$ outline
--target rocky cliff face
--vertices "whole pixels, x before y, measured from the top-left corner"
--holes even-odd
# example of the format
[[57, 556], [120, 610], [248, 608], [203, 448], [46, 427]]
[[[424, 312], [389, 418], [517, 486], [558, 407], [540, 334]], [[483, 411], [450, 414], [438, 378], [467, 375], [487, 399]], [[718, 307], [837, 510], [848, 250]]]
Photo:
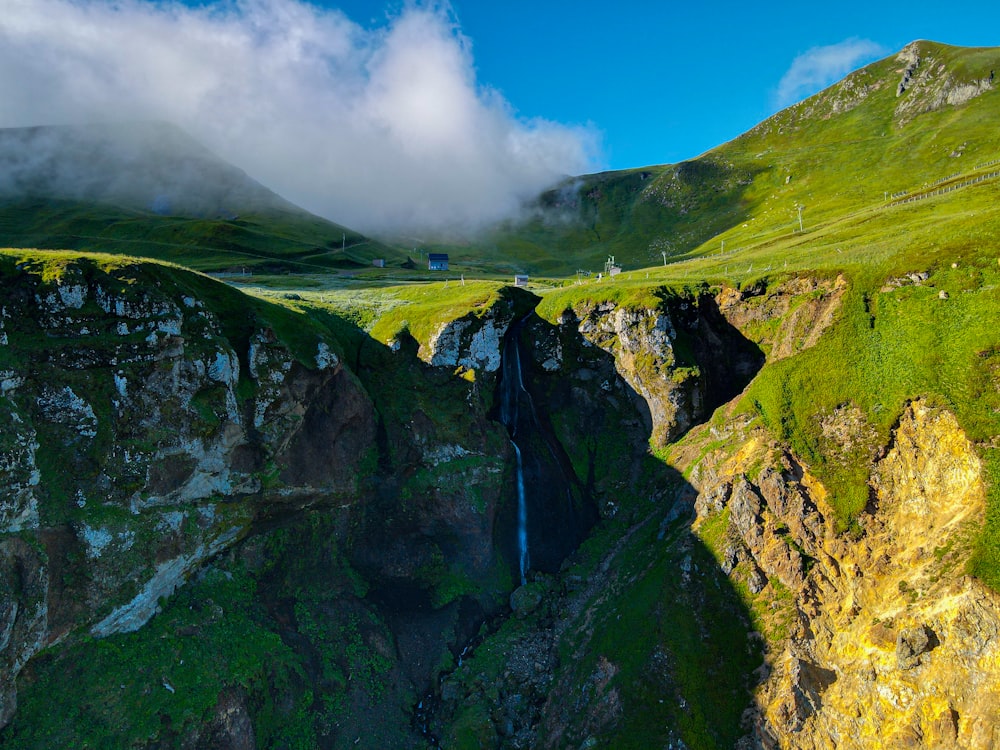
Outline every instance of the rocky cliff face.
[[[982, 748], [997, 746], [997, 702], [993, 687], [1000, 676], [1000, 655], [995, 637], [1000, 621], [997, 596], [977, 581], [962, 575], [984, 506], [983, 474], [976, 451], [948, 411], [917, 400], [906, 409], [883, 455], [874, 461], [871, 472], [872, 502], [856, 538], [837, 532], [823, 485], [757, 427], [734, 424], [730, 451], [712, 451], [693, 468], [692, 483], [698, 488], [696, 531], [711, 544], [723, 570], [751, 593], [768, 650], [751, 713], [753, 736], [746, 746], [793, 748], [945, 747]], [[836, 418], [846, 424], [854, 417], [846, 410]]]
[[992, 89], [994, 84], [994, 71], [984, 78], [971, 78], [958, 74], [939, 58], [932, 45], [918, 41], [908, 44], [897, 56], [896, 60], [900, 66], [900, 78], [895, 94], [899, 101], [895, 110], [895, 118], [899, 124], [904, 124], [922, 113], [941, 109], [947, 106], [959, 106]]
[[[714, 298], [706, 294], [690, 297], [666, 295], [658, 307], [622, 305], [613, 302], [583, 303], [563, 314], [562, 325], [574, 324], [585, 340], [612, 355], [619, 375], [641, 398], [648, 410], [652, 444], [661, 447], [674, 440], [722, 403], [740, 391], [763, 363], [763, 355], [753, 343], [745, 339], [722, 315]], [[556, 349], [548, 359], [554, 364], [560, 361]]]
[[[449, 746], [584, 747], [630, 742], [645, 746], [762, 748], [985, 747], [1000, 745], [994, 686], [1000, 676], [1000, 601], [963, 571], [985, 502], [984, 474], [975, 450], [948, 410], [921, 399], [907, 406], [887, 445], [865, 457], [872, 502], [851, 531], [839, 528], [823, 483], [751, 416], [723, 404], [747, 384], [766, 355], [774, 361], [810, 347], [837, 317], [845, 280], [794, 279], [771, 286], [663, 296], [658, 305], [581, 302], [551, 321], [525, 316], [517, 301], [444, 325], [429, 347], [403, 336], [393, 349], [360, 335], [341, 339], [303, 315], [260, 303], [198, 276], [167, 268], [24, 254], [0, 256], [0, 483], [0, 720], [11, 723], [1, 736], [26, 745], [80, 743], [81, 726], [101, 727], [108, 706], [123, 706], [111, 735], [142, 746], [214, 746], [425, 747], [424, 728]], [[532, 399], [545, 401], [537, 422], [573, 487], [569, 498], [601, 516], [582, 549], [516, 588], [513, 525], [515, 460], [491, 394], [503, 335], [522, 318], [523, 365]], [[874, 444], [865, 416], [849, 402], [821, 418], [824, 447], [857, 458], [854, 442]], [[110, 652], [129, 667], [127, 676], [101, 660]], [[650, 443], [669, 448], [669, 465], [651, 455]], [[19, 675], [25, 704], [15, 713]]]
[[[516, 614], [445, 681], [436, 729], [448, 743], [505, 747], [587, 747], [640, 741], [644, 746], [768, 748], [995, 747], [996, 703], [990, 692], [1000, 669], [994, 642], [1000, 611], [995, 593], [963, 574], [984, 509], [984, 481], [979, 457], [950, 411], [919, 399], [906, 408], [887, 445], [867, 457], [872, 501], [853, 531], [841, 529], [822, 483], [749, 414], [724, 406], [710, 423], [695, 427], [670, 450], [670, 462], [682, 475], [654, 467], [648, 475], [633, 465], [630, 481], [603, 485], [623, 506], [603, 503], [604, 521], [582, 553], [557, 577], [538, 577], [511, 597]], [[728, 320], [777, 360], [809, 347], [834, 320], [846, 288], [845, 281], [796, 279], [768, 289], [722, 290], [717, 299]], [[604, 400], [623, 396], [622, 343], [607, 323], [603, 348], [573, 342], [581, 319], [567, 311], [556, 328], [535, 325], [536, 369], [558, 373], [570, 361], [579, 372], [563, 374], [569, 390], [582, 372], [607, 384], [573, 408], [593, 420]], [[864, 414], [848, 403], [821, 419], [825, 447], [856, 457], [851, 445], [874, 440]], [[634, 315], [621, 315], [626, 338]], [[620, 454], [613, 461], [622, 474], [627, 462]], [[628, 432], [620, 425], [612, 435], [624, 441]], [[557, 404], [563, 391], [557, 388], [550, 395]], [[612, 422], [595, 422], [607, 434]], [[580, 435], [595, 429], [573, 425]]]
[[[639, 399], [638, 407], [645, 415], [652, 445], [659, 448], [673, 442], [718, 407], [742, 391], [766, 360], [777, 361], [814, 345], [834, 320], [848, 285], [840, 276], [833, 280], [794, 278], [768, 288], [764, 284], [744, 289], [725, 288], [712, 295], [705, 290], [684, 296], [664, 292], [658, 305], [621, 304], [611, 301], [584, 301], [563, 312], [558, 322], [561, 329], [571, 330], [585, 341], [611, 355], [617, 374]], [[578, 347], [543, 333], [536, 335], [539, 363], [543, 371], [577, 378], [580, 356], [567, 360], [564, 351]], [[611, 388], [614, 378], [602, 381], [602, 387]]]
[[715, 295], [718, 308], [727, 321], [748, 339], [760, 347], [769, 362], [777, 361], [814, 346], [823, 334], [834, 322], [848, 288], [847, 280], [842, 275], [832, 279], [797, 277], [779, 282], [770, 289], [762, 283], [738, 290], [728, 286]]
[[[726, 388], [741, 388], [760, 361], [761, 349], [779, 358], [812, 345], [837, 312], [845, 283], [800, 279], [765, 288], [720, 291], [716, 297], [665, 297], [662, 304], [648, 307], [607, 302], [583, 303], [563, 312], [554, 325], [539, 319], [525, 327], [533, 355], [533, 373], [579, 477], [589, 477], [603, 518], [584, 551], [570, 558], [558, 576], [537, 576], [510, 598], [516, 615], [476, 649], [444, 683], [432, 728], [447, 746], [546, 747], [586, 747], [640, 742], [644, 746], [727, 747], [737, 740], [750, 672], [759, 664], [755, 642], [747, 639], [751, 616], [700, 538], [687, 530], [698, 491], [674, 470], [649, 458], [650, 437], [659, 426], [655, 446], [677, 436], [707, 415]], [[729, 432], [712, 436], [717, 441], [742, 439]]]
[[[84, 633], [102, 639], [142, 630], [178, 590], [214, 570], [251, 572], [260, 604], [273, 613], [258, 624], [302, 645], [294, 658], [319, 659], [303, 635], [319, 613], [356, 639], [353, 654], [367, 654], [365, 665], [392, 665], [404, 690], [424, 689], [464, 627], [497, 605], [496, 585], [505, 578], [495, 539], [507, 455], [473, 383], [453, 377], [451, 368], [425, 368], [409, 351], [395, 354], [370, 342], [354, 360], [368, 381], [364, 384], [342, 361], [343, 342], [299, 315], [257, 302], [203, 277], [161, 266], [27, 253], [0, 257], [3, 302], [0, 353], [0, 568], [0, 724], [8, 723], [16, 710], [16, 678], [36, 653], [50, 644], [76, 644]], [[323, 599], [300, 601], [291, 620], [289, 603], [303, 598], [303, 582], [270, 573], [275, 555], [301, 576], [327, 578]], [[395, 696], [388, 723], [406, 728], [405, 700]], [[218, 695], [219, 723], [241, 694], [230, 690]], [[457, 424], [438, 401], [454, 402], [463, 414]], [[409, 372], [414, 378], [405, 389], [385, 376]], [[296, 539], [313, 539], [295, 558], [286, 552]], [[414, 595], [410, 604], [392, 599], [404, 589]], [[466, 616], [459, 611], [465, 598], [474, 604]], [[315, 540], [317, 524], [330, 538]]]
[[3, 560], [12, 585], [2, 602], [3, 721], [8, 721], [15, 707], [13, 680], [32, 654], [84, 627], [97, 637], [138, 630], [159, 610], [159, 603], [207, 561], [245, 535], [272, 507], [356, 499], [363, 460], [373, 450], [374, 420], [368, 398], [325, 341], [313, 340], [310, 357], [300, 362], [267, 325], [248, 325], [244, 342], [226, 337], [221, 317], [200, 299], [158, 278], [135, 289], [135, 269], [102, 270], [90, 262], [68, 262], [53, 280], [27, 258], [2, 270], [5, 313], [3, 396], [0, 405], [3, 439], [0, 467]]

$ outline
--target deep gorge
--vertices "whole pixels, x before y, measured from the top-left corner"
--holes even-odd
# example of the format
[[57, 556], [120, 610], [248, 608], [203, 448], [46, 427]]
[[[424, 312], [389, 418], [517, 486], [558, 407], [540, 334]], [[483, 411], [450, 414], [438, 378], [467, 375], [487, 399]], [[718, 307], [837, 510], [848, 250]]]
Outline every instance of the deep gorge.
[[[679, 743], [692, 747], [782, 747], [801, 728], [823, 721], [847, 662], [795, 622], [822, 622], [817, 596], [835, 607], [857, 587], [839, 579], [861, 554], [835, 532], [820, 482], [734, 400], [765, 362], [811, 345], [845, 292], [843, 281], [800, 280], [766, 289], [662, 291], [649, 305], [593, 301], [542, 316], [537, 297], [508, 288], [488, 310], [445, 322], [430, 340], [376, 341], [351, 325], [303, 324], [303, 317], [182, 271], [135, 265], [106, 268], [82, 258], [48, 280], [31, 264], [3, 266], [2, 441], [5, 531], [0, 547], [8, 587], [0, 600], [4, 742], [19, 746], [101, 743], [108, 735], [138, 747], [423, 747], [429, 735], [446, 747], [591, 747], [602, 738], [619, 746]], [[969, 453], [939, 408], [914, 407], [911, 442], [946, 467], [943, 445], [958, 456]], [[915, 625], [898, 614], [871, 636], [914, 650], [892, 674], [933, 668], [936, 647], [922, 651]], [[912, 458], [900, 446], [873, 469], [887, 514]], [[930, 612], [919, 623], [946, 646], [955, 627]], [[970, 698], [952, 698], [955, 738], [966, 730]], [[525, 566], [519, 541], [518, 451], [524, 490]], [[945, 534], [965, 523], [957, 516], [940, 521]], [[969, 584], [971, 603], [991, 595]], [[870, 540], [885, 521], [874, 515]]]

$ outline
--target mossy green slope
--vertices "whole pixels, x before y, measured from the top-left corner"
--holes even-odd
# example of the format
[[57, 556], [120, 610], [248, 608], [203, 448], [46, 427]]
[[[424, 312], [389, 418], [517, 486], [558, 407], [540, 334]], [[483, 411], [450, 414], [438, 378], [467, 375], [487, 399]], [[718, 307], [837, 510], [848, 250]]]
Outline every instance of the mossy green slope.
[[[1000, 48], [963, 48], [918, 41], [902, 52], [859, 70], [828, 89], [777, 114], [736, 139], [687, 162], [578, 177], [543, 195], [527, 212], [527, 219], [502, 226], [473, 246], [449, 248], [457, 260], [480, 264], [491, 262], [541, 275], [572, 275], [578, 270], [600, 271], [609, 254], [628, 270], [659, 265], [679, 259], [751, 247], [799, 229], [799, 206], [803, 206], [802, 225], [807, 230], [884, 204], [895, 193], [915, 194], [956, 173], [977, 173], [976, 167], [1000, 160], [1000, 133], [994, 125], [1000, 110], [1000, 91], [990, 77], [1000, 65]], [[918, 58], [908, 88], [897, 95], [898, 88], [914, 57]]]
[[151, 258], [180, 264], [197, 270], [260, 273], [326, 273], [370, 267], [376, 257], [398, 264], [406, 259], [401, 253], [346, 228], [299, 210], [240, 215], [232, 218], [176, 216], [162, 216], [148, 211], [106, 204], [47, 198], [0, 199], [0, 246], [48, 249], [72, 249], [84, 252], [103, 252]]

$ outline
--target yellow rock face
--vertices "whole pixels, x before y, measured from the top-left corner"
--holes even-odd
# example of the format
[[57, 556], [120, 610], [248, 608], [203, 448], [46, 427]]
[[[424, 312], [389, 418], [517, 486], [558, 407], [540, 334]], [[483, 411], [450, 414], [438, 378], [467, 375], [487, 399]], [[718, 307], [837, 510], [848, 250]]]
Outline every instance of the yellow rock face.
[[[728, 505], [733, 518], [726, 544], [742, 546], [770, 581], [759, 596], [766, 597], [776, 578], [793, 590], [794, 612], [788, 632], [779, 639], [769, 638], [769, 675], [756, 691], [755, 735], [765, 748], [836, 748], [840, 750], [883, 748], [1000, 748], [1000, 597], [963, 573], [986, 502], [980, 460], [952, 414], [917, 401], [906, 410], [884, 458], [877, 462], [871, 477], [875, 511], [861, 518], [865, 533], [857, 542], [836, 535], [822, 486], [787, 455], [776, 466], [766, 464], [755, 483], [743, 490], [744, 477], [726, 472], [749, 459], [720, 461], [700, 491], [710, 493], [717, 482], [733, 487]], [[787, 573], [788, 561], [775, 551], [782, 541], [801, 551], [811, 562], [798, 585]], [[752, 502], [739, 501], [740, 492], [753, 497]]]

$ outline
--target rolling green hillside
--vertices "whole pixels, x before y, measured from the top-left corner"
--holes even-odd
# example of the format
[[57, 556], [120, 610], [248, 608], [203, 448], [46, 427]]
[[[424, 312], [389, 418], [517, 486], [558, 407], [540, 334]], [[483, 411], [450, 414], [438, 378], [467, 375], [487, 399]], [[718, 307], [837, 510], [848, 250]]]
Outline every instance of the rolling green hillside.
[[406, 258], [400, 252], [338, 225], [302, 211], [287, 210], [225, 218], [168, 216], [107, 204], [46, 198], [0, 200], [0, 246], [48, 249], [69, 249], [140, 256], [178, 263], [202, 271], [240, 271], [245, 268], [254, 273], [323, 273], [345, 269], [368, 268], [374, 258], [383, 258], [397, 266]]
[[911, 196], [1000, 169], [1000, 132], [996, 127], [1000, 94], [991, 78], [1000, 65], [1000, 49], [968, 49], [921, 41], [909, 45], [904, 51], [859, 70], [828, 89], [777, 114], [741, 136], [691, 161], [575, 178], [541, 196], [523, 221], [509, 223], [468, 247], [449, 247], [457, 260], [474, 265], [496, 265], [540, 275], [572, 275], [578, 270], [600, 271], [609, 254], [630, 271], [690, 257], [759, 246], [798, 231], [801, 205], [803, 229], [811, 231], [838, 221], [860, 221], [886, 206], [893, 196]]
[[406, 257], [384, 245], [340, 225], [305, 212], [250, 178], [242, 171], [211, 153], [181, 130], [167, 123], [139, 123], [0, 129], [0, 246], [45, 248], [118, 253], [168, 260], [206, 271], [247, 269], [286, 273], [310, 273], [366, 267], [377, 257], [397, 265]]

